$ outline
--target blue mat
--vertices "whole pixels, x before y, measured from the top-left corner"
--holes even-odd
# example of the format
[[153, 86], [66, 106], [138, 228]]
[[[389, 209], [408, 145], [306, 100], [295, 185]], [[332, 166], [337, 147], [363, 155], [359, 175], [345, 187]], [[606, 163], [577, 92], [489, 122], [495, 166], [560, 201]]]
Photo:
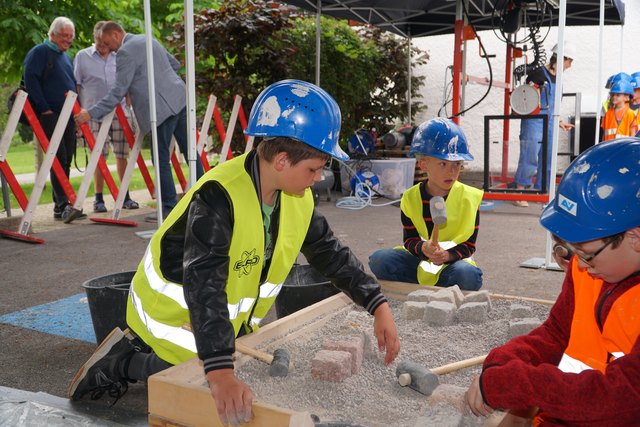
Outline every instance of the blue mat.
[[67, 298], [0, 316], [0, 322], [51, 334], [89, 342], [96, 343], [96, 339], [86, 295], [82, 293]]

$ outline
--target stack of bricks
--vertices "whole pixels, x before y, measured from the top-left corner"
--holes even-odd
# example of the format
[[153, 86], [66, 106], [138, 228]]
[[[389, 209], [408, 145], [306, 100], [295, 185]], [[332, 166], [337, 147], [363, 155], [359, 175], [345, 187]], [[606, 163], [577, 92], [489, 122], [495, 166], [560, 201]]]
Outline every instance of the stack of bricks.
[[337, 382], [341, 382], [350, 376], [358, 373], [362, 365], [363, 359], [365, 339], [362, 335], [349, 337], [339, 340], [329, 340], [324, 342], [321, 350], [317, 352], [312, 360], [311, 375], [314, 380], [320, 380]]
[[487, 314], [491, 309], [491, 303], [489, 291], [468, 292], [465, 296], [457, 285], [447, 288], [440, 288], [436, 291], [424, 289], [415, 291], [408, 294], [408, 299], [404, 304], [403, 311], [404, 317], [408, 320], [422, 320], [430, 326], [447, 326], [456, 323], [473, 323], [477, 324], [484, 323], [487, 318]]

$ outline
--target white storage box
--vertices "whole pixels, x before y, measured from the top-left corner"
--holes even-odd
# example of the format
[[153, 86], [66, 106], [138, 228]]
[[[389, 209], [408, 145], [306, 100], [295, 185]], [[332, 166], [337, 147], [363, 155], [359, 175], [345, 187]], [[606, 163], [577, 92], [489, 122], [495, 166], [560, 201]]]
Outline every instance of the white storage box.
[[403, 192], [412, 186], [414, 181], [416, 158], [392, 158], [390, 159], [385, 159], [350, 161], [346, 162], [348, 167], [341, 163], [340, 168], [341, 186], [343, 194], [350, 194], [351, 190], [350, 185], [350, 180], [358, 167], [369, 169], [377, 175], [380, 181], [380, 193], [390, 198], [400, 198]]

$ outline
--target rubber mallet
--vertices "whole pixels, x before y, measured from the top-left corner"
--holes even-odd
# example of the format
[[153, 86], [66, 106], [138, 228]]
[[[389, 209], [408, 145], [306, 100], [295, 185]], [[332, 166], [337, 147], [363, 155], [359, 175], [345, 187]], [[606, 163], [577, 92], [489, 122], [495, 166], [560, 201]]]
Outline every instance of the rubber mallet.
[[431, 237], [431, 241], [434, 245], [438, 243], [439, 226], [447, 222], [447, 214], [445, 201], [443, 197], [439, 196], [435, 196], [430, 199], [429, 205], [430, 207], [431, 217], [434, 225]]
[[427, 396], [431, 395], [432, 393], [439, 384], [438, 376], [424, 367], [414, 362], [408, 361], [400, 361], [396, 369], [396, 375], [401, 386], [407, 386]]

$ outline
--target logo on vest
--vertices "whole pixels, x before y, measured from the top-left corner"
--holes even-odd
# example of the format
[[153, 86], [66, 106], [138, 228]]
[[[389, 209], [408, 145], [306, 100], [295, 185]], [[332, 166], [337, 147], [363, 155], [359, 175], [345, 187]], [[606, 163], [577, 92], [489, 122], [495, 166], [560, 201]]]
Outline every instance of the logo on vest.
[[241, 259], [234, 263], [234, 270], [238, 272], [238, 277], [240, 277], [244, 274], [245, 275], [249, 275], [253, 266], [259, 263], [260, 259], [255, 253], [257, 249], [253, 249], [251, 252], [243, 251]]
[[558, 200], [558, 206], [565, 211], [574, 216], [578, 215], [577, 214], [577, 203], [576, 203], [565, 197], [560, 194], [559, 193]]

